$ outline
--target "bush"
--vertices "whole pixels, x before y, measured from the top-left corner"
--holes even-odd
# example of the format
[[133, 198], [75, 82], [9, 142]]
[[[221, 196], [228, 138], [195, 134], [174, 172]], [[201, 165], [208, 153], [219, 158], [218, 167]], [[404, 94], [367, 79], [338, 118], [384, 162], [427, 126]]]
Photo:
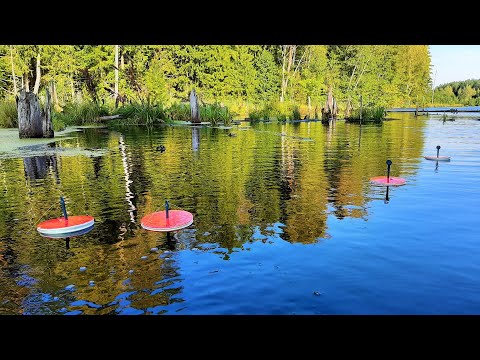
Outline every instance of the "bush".
[[166, 118], [173, 121], [190, 121], [191, 119], [191, 113], [190, 104], [188, 103], [174, 103], [167, 109], [166, 110]]
[[298, 106], [296, 105], [294, 105], [292, 111], [292, 120], [296, 120], [301, 119], [300, 111]]
[[104, 116], [109, 114], [108, 108], [105, 106], [97, 104], [93, 102], [89, 102], [79, 103], [74, 102], [66, 104], [61, 112], [57, 112], [53, 111], [52, 120], [68, 125], [82, 125], [90, 123], [95, 123], [99, 122], [99, 117]]
[[166, 118], [166, 112], [162, 104], [155, 104], [143, 103], [141, 104], [130, 104], [117, 109], [116, 114], [122, 115], [122, 118], [130, 119], [132, 121], [136, 124], [142, 124], [151, 125], [155, 123], [164, 123]]
[[18, 127], [18, 117], [16, 104], [14, 100], [5, 100], [0, 102], [0, 127], [7, 128], [14, 128]]
[[[362, 122], [380, 122], [385, 119], [386, 115], [385, 107], [364, 107], [362, 110]], [[354, 109], [351, 114], [350, 117], [346, 118], [346, 121], [351, 122], [360, 122], [360, 109]]]
[[229, 125], [233, 118], [233, 114], [230, 113], [228, 107], [220, 105], [219, 103], [210, 104], [204, 105], [200, 107], [200, 117], [202, 121], [209, 121], [212, 125], [216, 125], [220, 122], [223, 122], [224, 125]]

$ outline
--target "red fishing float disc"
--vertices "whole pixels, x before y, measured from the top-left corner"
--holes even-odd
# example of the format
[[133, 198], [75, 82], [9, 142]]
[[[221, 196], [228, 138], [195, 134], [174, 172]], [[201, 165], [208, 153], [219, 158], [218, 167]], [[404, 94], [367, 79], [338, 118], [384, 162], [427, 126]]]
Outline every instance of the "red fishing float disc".
[[402, 178], [389, 176], [391, 177], [387, 178], [387, 176], [376, 176], [378, 177], [374, 177], [370, 178], [370, 181], [378, 185], [387, 186], [398, 186], [406, 184], [406, 180]]
[[67, 235], [71, 233], [75, 233], [93, 226], [94, 224], [94, 217], [87, 215], [78, 215], [76, 216], [68, 216], [68, 218], [63, 217], [47, 220], [38, 224], [37, 229], [42, 235], [54, 235], [63, 234]]
[[182, 210], [168, 210], [169, 217], [167, 219], [166, 215], [166, 211], [161, 211], [152, 213], [145, 216], [141, 219], [141, 226], [145, 229], [153, 231], [159, 231], [166, 232], [179, 230], [183, 228], [187, 227], [193, 223], [193, 215], [189, 212]]

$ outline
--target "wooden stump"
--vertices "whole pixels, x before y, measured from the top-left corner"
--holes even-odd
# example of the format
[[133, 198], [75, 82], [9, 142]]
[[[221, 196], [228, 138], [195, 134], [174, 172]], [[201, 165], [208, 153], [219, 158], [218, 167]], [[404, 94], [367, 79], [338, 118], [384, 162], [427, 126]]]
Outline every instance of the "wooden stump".
[[193, 88], [190, 94], [190, 98], [191, 116], [191, 122], [194, 123], [200, 123], [200, 116], [198, 104], [198, 99], [194, 89]]
[[27, 92], [24, 88], [20, 90], [19, 94], [16, 98], [18, 118], [19, 136], [21, 138], [50, 138], [54, 137], [53, 125], [51, 119], [51, 106], [50, 95], [47, 88], [46, 105], [45, 110], [41, 109], [38, 97], [32, 92]]
[[330, 86], [328, 90], [327, 98], [324, 109], [322, 112], [322, 119], [325, 117], [329, 119], [334, 119], [337, 117], [338, 111], [337, 104], [332, 92], [332, 88]]

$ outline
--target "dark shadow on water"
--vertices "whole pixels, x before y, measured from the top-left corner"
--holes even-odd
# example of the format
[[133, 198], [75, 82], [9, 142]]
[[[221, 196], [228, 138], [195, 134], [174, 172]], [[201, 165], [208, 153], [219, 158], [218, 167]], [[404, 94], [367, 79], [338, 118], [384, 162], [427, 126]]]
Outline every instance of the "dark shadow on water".
[[386, 189], [386, 191], [384, 203], [387, 204], [388, 204], [390, 200], [389, 193], [389, 188], [391, 187], [387, 186]]
[[200, 129], [197, 127], [192, 127], [192, 149], [193, 151], [197, 151], [199, 150], [200, 136]]
[[40, 234], [42, 237], [54, 239], [65, 239], [66, 245], [66, 250], [70, 249], [70, 238], [71, 238], [83, 235], [89, 232], [93, 229], [95, 225], [93, 225], [89, 227], [88, 228], [73, 232], [62, 234], [54, 234], [50, 235]]
[[23, 159], [24, 168], [25, 174], [27, 180], [32, 180], [45, 179], [47, 176], [50, 168], [52, 168], [55, 174], [58, 175], [58, 170], [57, 165], [56, 156], [35, 156], [31, 157], [27, 157]]

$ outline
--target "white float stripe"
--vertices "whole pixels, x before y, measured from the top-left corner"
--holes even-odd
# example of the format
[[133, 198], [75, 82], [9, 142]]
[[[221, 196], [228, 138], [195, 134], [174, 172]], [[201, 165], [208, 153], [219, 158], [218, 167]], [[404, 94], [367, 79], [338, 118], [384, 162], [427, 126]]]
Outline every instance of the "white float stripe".
[[37, 227], [37, 231], [38, 231], [43, 234], [67, 234], [67, 233], [79, 231], [87, 228], [93, 225], [94, 223], [94, 219], [92, 219], [92, 220], [82, 224], [65, 227], [59, 228], [50, 229], [46, 229], [39, 227]]

